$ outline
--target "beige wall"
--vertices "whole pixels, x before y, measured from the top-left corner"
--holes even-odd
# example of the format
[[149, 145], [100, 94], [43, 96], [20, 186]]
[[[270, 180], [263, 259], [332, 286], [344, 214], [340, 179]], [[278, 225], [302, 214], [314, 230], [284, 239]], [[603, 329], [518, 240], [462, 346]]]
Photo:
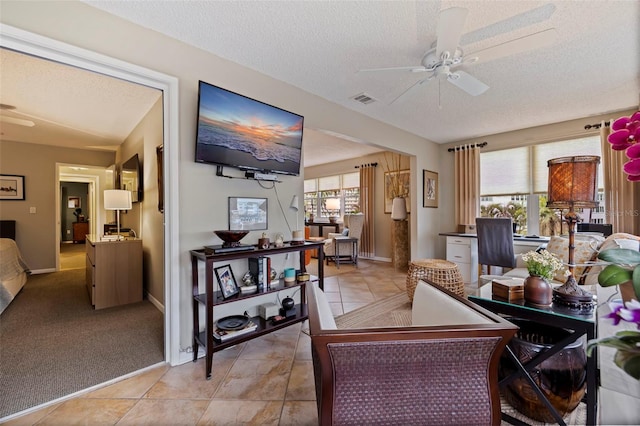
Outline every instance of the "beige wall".
[[[58, 148], [45, 145], [20, 143], [8, 141], [0, 141], [0, 174], [25, 175], [25, 201], [0, 201], [0, 219], [12, 219], [17, 221], [17, 243], [25, 259], [31, 270], [56, 270], [56, 236], [59, 230], [56, 220], [56, 163], [99, 166], [107, 167], [115, 162], [114, 152], [95, 151], [65, 148]], [[36, 214], [29, 214], [30, 207], [36, 207]]]
[[143, 255], [144, 289], [156, 299], [159, 303], [164, 304], [164, 281], [163, 277], [164, 259], [164, 252], [163, 215], [158, 209], [158, 171], [156, 159], [156, 147], [163, 144], [163, 125], [162, 96], [158, 100], [137, 126], [125, 140], [118, 152], [117, 157], [119, 166], [134, 155], [138, 154], [142, 174], [143, 192], [142, 202], [133, 203], [133, 208], [125, 214], [121, 215], [121, 226], [132, 228], [143, 243]]

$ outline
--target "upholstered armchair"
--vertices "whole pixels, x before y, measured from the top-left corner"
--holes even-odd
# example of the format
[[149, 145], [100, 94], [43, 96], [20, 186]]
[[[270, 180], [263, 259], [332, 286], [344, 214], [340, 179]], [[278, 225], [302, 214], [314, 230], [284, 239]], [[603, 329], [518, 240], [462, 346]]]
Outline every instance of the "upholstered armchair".
[[341, 243], [339, 251], [341, 254], [351, 253], [352, 246], [351, 243], [345, 242], [340, 242], [339, 238], [343, 236], [358, 239], [357, 250], [359, 251], [360, 242], [359, 240], [362, 233], [364, 221], [364, 214], [348, 214], [344, 216], [344, 229], [347, 229], [346, 233], [329, 233], [327, 239], [324, 244], [324, 255], [328, 266], [330, 260], [335, 262], [336, 245]]
[[416, 287], [412, 311], [412, 325], [405, 327], [338, 329], [324, 293], [315, 285], [308, 285], [309, 322], [319, 425], [363, 425], [367, 424], [442, 425], [448, 424], [499, 425], [501, 420], [498, 384], [498, 363], [504, 347], [516, 332], [517, 327], [500, 317], [436, 285], [419, 281]]

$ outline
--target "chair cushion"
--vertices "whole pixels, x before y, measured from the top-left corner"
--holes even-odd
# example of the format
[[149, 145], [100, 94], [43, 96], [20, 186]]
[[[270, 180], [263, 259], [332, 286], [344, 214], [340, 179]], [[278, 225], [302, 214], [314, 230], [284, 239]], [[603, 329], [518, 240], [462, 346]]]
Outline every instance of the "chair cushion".
[[415, 290], [412, 308], [412, 325], [417, 326], [463, 325], [472, 324], [490, 324], [493, 322], [488, 319], [453, 297], [437, 289], [421, 280], [419, 280]]
[[348, 228], [344, 228], [341, 234], [344, 236], [348, 236], [349, 234], [349, 230]]

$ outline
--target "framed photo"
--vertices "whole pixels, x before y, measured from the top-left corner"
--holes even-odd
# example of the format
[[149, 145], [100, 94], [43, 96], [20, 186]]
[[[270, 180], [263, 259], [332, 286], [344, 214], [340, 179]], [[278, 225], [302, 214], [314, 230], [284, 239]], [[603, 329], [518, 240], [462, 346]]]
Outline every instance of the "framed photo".
[[426, 170], [423, 170], [423, 207], [430, 207], [437, 208], [438, 206], [439, 189], [438, 188], [438, 173]]
[[0, 177], [0, 200], [25, 200], [25, 186], [24, 181], [25, 177], [20, 175], [6, 175], [2, 174]]
[[268, 198], [229, 197], [229, 230], [264, 230], [268, 229]]
[[407, 209], [407, 213], [410, 213], [410, 170], [400, 170], [402, 171], [384, 172], [384, 213], [391, 213], [393, 200], [393, 194], [392, 187], [397, 187], [396, 193], [400, 193], [406, 200]]
[[214, 269], [221, 291], [223, 298], [226, 299], [237, 294], [239, 292], [239, 288], [236, 282], [230, 265], [225, 265]]
[[81, 208], [81, 201], [80, 197], [73, 196], [69, 196], [68, 199], [68, 208], [72, 209]]

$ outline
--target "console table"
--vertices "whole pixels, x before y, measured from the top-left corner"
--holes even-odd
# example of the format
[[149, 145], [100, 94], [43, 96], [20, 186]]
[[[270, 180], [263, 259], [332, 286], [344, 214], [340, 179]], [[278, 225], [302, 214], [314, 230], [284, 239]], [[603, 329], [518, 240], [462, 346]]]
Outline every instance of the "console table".
[[[192, 263], [193, 324], [193, 361], [197, 362], [198, 346], [202, 346], [205, 350], [206, 364], [206, 377], [208, 381], [211, 377], [213, 353], [302, 321], [308, 319], [308, 313], [306, 301], [306, 283], [297, 283], [288, 287], [267, 288], [251, 294], [240, 294], [224, 299], [220, 291], [214, 291], [214, 263], [240, 259], [246, 259], [300, 251], [300, 271], [306, 271], [304, 255], [307, 250], [318, 250], [318, 276], [312, 278], [309, 282], [317, 281], [320, 288], [324, 289], [323, 242], [311, 242], [307, 241], [301, 244], [286, 243], [283, 247], [272, 246], [266, 249], [260, 249], [255, 245], [253, 250], [217, 253], [205, 248], [190, 251]], [[250, 318], [258, 326], [255, 331], [224, 341], [216, 341], [213, 337], [214, 328], [213, 313], [214, 306], [226, 303], [231, 303], [280, 291], [298, 285], [301, 289], [301, 303], [296, 306], [296, 315], [281, 322], [273, 323], [258, 316]], [[205, 293], [199, 293], [198, 279], [198, 267], [201, 262], [205, 267]], [[199, 311], [201, 307], [205, 309], [205, 318], [204, 331], [200, 331]]]
[[[552, 305], [548, 307], [542, 307], [528, 304], [522, 300], [509, 301], [493, 296], [491, 282], [480, 288], [476, 295], [469, 295], [468, 299], [492, 312], [528, 320], [538, 323], [561, 328], [571, 331], [571, 335], [563, 339], [547, 350], [534, 357], [531, 361], [523, 365], [511, 350], [507, 346], [505, 350], [518, 369], [513, 375], [500, 380], [501, 387], [518, 376], [525, 377], [538, 397], [547, 407], [559, 424], [564, 425], [564, 421], [537, 386], [529, 374], [542, 362], [559, 352], [566, 346], [574, 342], [584, 335], [588, 339], [596, 338], [597, 330], [596, 311], [595, 307], [591, 312], [583, 313], [561, 306]], [[596, 351], [587, 359], [586, 372], [587, 384], [586, 397], [587, 425], [596, 425], [596, 421], [599, 374]], [[502, 419], [512, 424], [523, 424], [516, 419], [503, 413]]]
[[325, 222], [305, 222], [305, 226], [317, 226], [319, 229], [319, 235], [320, 237], [324, 237], [323, 230], [324, 227], [328, 227], [333, 228], [335, 233], [339, 232], [340, 223], [336, 222], [335, 223]]

